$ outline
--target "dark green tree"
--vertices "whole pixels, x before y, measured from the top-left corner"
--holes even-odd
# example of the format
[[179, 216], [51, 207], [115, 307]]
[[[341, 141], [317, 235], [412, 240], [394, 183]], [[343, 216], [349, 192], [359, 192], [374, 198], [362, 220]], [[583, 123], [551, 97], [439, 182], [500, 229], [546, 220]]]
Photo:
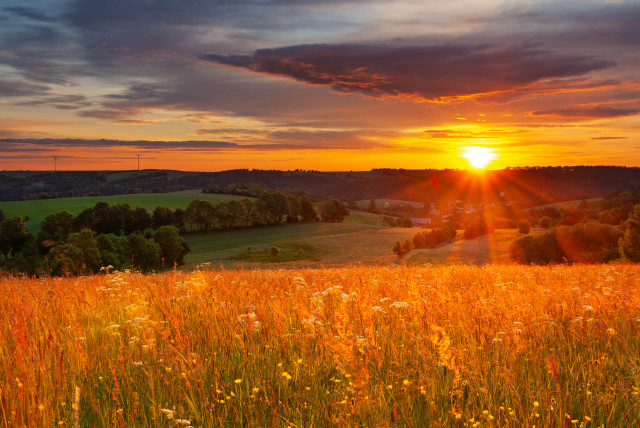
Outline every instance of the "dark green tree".
[[194, 199], [188, 206], [186, 210], [186, 220], [190, 225], [195, 226], [197, 231], [206, 232], [215, 225], [216, 217], [216, 211], [214, 205], [209, 200]]
[[101, 266], [101, 261], [100, 252], [98, 247], [98, 243], [93, 231], [87, 229], [83, 229], [79, 232], [70, 234], [66, 243], [80, 250], [82, 254], [82, 259], [80, 264], [76, 263], [75, 268], [77, 273], [88, 274], [98, 272]]
[[286, 221], [289, 223], [294, 223], [298, 222], [301, 215], [301, 208], [300, 203], [298, 199], [295, 195], [291, 194], [287, 194], [286, 197], [287, 204], [287, 208]]
[[186, 220], [186, 211], [181, 208], [176, 208], [174, 212], [173, 213], [173, 225], [178, 229], [180, 233], [184, 233], [185, 232]]
[[144, 208], [140, 207], [136, 207], [132, 212], [133, 220], [133, 231], [143, 231], [148, 228], [150, 228], [152, 224], [151, 221], [151, 217], [148, 211]]
[[170, 208], [162, 206], [157, 206], [154, 210], [152, 214], [152, 226], [155, 230], [163, 226], [169, 226], [174, 224], [173, 212]]
[[[53, 243], [62, 243], [66, 241], [69, 234], [73, 231], [74, 216], [66, 210], [58, 213], [47, 215], [41, 225], [38, 235], [38, 240], [43, 246], [48, 247]], [[45, 243], [45, 241], [51, 241], [49, 244]]]
[[303, 223], [304, 222], [314, 222], [318, 221], [318, 216], [311, 201], [308, 196], [302, 195], [300, 198], [300, 210]]
[[339, 223], [343, 221], [345, 217], [349, 214], [349, 211], [343, 203], [335, 199], [328, 201], [324, 201], [318, 204], [318, 209], [320, 217], [323, 222], [335, 222]]
[[172, 226], [162, 226], [153, 233], [153, 240], [160, 246], [162, 259], [166, 267], [172, 267], [175, 265], [183, 265], [185, 255], [189, 253], [190, 249], [187, 243], [179, 234], [177, 229]]
[[131, 259], [132, 267], [136, 268], [143, 272], [149, 272], [155, 270], [160, 269], [162, 265], [161, 256], [161, 246], [151, 239], [148, 239], [138, 234], [133, 233], [127, 237], [128, 251]]
[[83, 252], [78, 248], [70, 244], [64, 244], [56, 247], [51, 253], [51, 259], [50, 263], [52, 275], [63, 276], [77, 275], [81, 273], [81, 267], [84, 262]]
[[119, 234], [124, 226], [124, 221], [122, 212], [117, 206], [113, 206], [106, 202], [97, 202], [93, 208], [93, 223], [91, 229], [97, 234], [106, 234], [108, 233]]
[[118, 236], [114, 234], [101, 234], [96, 237], [102, 266], [111, 266], [115, 269], [123, 269], [129, 266], [130, 260], [128, 256], [127, 245], [127, 238]]
[[0, 224], [0, 251], [7, 259], [10, 255], [13, 257], [21, 250], [23, 245], [27, 242], [29, 235], [27, 231], [26, 225], [22, 217], [18, 216], [5, 218]]

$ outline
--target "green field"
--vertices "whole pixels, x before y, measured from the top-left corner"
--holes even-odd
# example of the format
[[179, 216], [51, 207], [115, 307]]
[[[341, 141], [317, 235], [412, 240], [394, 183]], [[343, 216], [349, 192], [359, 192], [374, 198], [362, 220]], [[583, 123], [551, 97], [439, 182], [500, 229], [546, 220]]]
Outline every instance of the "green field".
[[[189, 235], [185, 237], [191, 248], [191, 253], [186, 256], [186, 268], [191, 269], [202, 263], [210, 263], [214, 266], [235, 267], [300, 267], [335, 266], [349, 264], [382, 264], [401, 263], [391, 250], [396, 240], [412, 239], [419, 230], [406, 228], [386, 228], [381, 225], [378, 215], [353, 211], [342, 223], [321, 223], [286, 225], [272, 227], [254, 228], [195, 235]], [[470, 240], [463, 240], [461, 230], [453, 243], [430, 249], [416, 249], [405, 258], [410, 265], [435, 264], [479, 264], [495, 263], [510, 264], [509, 247], [512, 241], [522, 236], [514, 229], [498, 229], [495, 234]], [[278, 259], [272, 258], [268, 252], [273, 244], [282, 250], [282, 256]], [[298, 253], [302, 248], [303, 254]]]
[[[342, 246], [357, 245], [358, 238], [363, 239], [367, 236], [377, 235], [385, 230], [380, 224], [378, 216], [366, 213], [354, 212], [342, 223], [309, 223], [253, 228], [188, 235], [185, 238], [191, 249], [185, 260], [188, 267], [205, 262], [229, 266], [242, 265], [253, 259], [251, 253], [256, 256], [258, 260], [263, 260], [262, 253], [269, 250], [272, 244], [287, 250], [304, 248], [306, 255], [301, 258], [296, 258], [296, 262], [306, 263], [323, 261], [342, 251]], [[326, 240], [336, 238], [343, 242], [340, 246], [332, 246]], [[401, 233], [411, 232], [411, 229], [395, 229]], [[252, 251], [247, 251], [250, 246]]]
[[210, 200], [216, 202], [242, 198], [240, 196], [202, 193], [198, 190], [187, 190], [178, 192], [162, 193], [153, 193], [87, 197], [79, 197], [52, 199], [23, 201], [0, 202], [0, 208], [6, 217], [16, 216], [29, 217], [27, 224], [28, 230], [32, 233], [37, 234], [41, 223], [47, 215], [66, 210], [75, 215], [87, 208], [92, 207], [98, 202], [104, 201], [113, 204], [129, 203], [133, 207], [143, 207], [151, 212], [158, 206], [165, 206], [172, 209], [179, 208], [186, 208], [191, 201], [197, 198]]

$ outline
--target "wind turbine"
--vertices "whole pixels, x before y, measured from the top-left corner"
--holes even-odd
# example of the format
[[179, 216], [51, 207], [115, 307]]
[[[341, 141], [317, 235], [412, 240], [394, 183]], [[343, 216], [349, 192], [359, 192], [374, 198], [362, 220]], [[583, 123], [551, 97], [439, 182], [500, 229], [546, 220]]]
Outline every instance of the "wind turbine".
[[140, 171], [140, 158], [141, 154], [137, 154], [136, 152], [137, 160], [137, 170]]
[[54, 162], [54, 173], [57, 172], [57, 157], [55, 156], [50, 156], [53, 158]]

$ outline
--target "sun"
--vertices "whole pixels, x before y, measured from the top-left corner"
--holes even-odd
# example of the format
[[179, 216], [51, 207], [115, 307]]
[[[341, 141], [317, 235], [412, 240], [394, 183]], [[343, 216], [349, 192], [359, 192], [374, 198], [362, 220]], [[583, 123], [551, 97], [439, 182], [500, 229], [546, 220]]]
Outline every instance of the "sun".
[[473, 168], [478, 169], [484, 169], [495, 157], [494, 151], [489, 148], [481, 146], [472, 146], [464, 148], [462, 156], [467, 159]]

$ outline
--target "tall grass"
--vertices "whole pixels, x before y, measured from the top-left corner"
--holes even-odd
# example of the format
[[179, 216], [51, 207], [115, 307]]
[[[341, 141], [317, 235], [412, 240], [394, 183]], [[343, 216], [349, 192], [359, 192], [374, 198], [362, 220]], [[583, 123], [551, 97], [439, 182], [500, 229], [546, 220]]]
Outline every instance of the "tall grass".
[[510, 266], [360, 267], [314, 270], [207, 271], [150, 275], [123, 273], [68, 279], [2, 279], [0, 285], [0, 426], [253, 426], [492, 426], [509, 427], [638, 426], [640, 422], [640, 266], [616, 265], [609, 266], [533, 267]]

